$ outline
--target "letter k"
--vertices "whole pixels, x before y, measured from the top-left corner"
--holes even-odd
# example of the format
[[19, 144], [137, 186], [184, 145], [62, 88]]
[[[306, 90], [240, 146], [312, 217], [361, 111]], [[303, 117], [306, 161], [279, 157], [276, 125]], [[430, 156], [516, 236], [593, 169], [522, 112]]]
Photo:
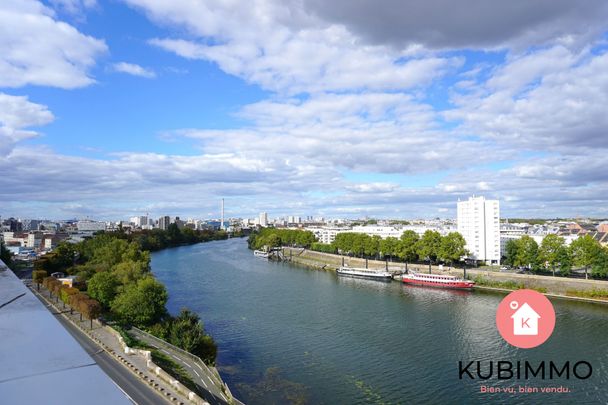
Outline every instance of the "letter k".
[[521, 319], [522, 323], [521, 327], [523, 328], [525, 327], [530, 328], [530, 327], [527, 322], [531, 319], [530, 318], [526, 318], [525, 321], [523, 318]]

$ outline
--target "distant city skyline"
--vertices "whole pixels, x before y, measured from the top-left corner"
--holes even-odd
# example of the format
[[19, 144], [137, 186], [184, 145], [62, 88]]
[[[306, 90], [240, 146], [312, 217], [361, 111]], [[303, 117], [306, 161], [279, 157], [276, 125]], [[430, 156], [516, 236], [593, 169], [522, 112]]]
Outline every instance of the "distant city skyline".
[[337, 218], [456, 218], [456, 202], [477, 194], [500, 202], [502, 218], [608, 217], [608, 113], [608, 3], [603, 0], [576, 2], [561, 0], [537, 2], [496, 0], [481, 8], [474, 0], [411, 2], [333, 2], [267, 0], [244, 5], [218, 1], [188, 2], [65, 0], [8, 0], [0, 2], [0, 131], [0, 214], [4, 217], [125, 219], [138, 215], [219, 218], [219, 200], [225, 199], [225, 217], [310, 215]]

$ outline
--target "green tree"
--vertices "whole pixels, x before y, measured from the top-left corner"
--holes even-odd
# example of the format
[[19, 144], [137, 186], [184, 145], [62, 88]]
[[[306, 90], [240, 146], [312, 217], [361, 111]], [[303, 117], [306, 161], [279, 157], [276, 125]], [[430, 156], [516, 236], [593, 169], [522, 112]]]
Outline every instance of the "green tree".
[[134, 283], [146, 276], [149, 272], [149, 263], [141, 260], [137, 261], [131, 260], [127, 260], [119, 263], [114, 266], [111, 271], [119, 282], [121, 284], [124, 286]]
[[541, 245], [538, 252], [539, 259], [542, 264], [549, 267], [552, 271], [554, 277], [556, 267], [559, 263], [560, 256], [565, 245], [565, 239], [555, 234], [549, 234], [542, 239]]
[[381, 240], [380, 245], [380, 250], [383, 256], [389, 258], [391, 261], [393, 257], [397, 255], [399, 244], [399, 239], [392, 237], [388, 237]]
[[6, 265], [10, 267], [12, 264], [12, 255], [10, 251], [6, 248], [3, 241], [0, 241], [0, 260], [2, 260]]
[[512, 267], [516, 266], [519, 249], [519, 240], [512, 239], [508, 240], [505, 246], [505, 256], [504, 263], [509, 266]]
[[584, 267], [585, 271], [585, 277], [588, 278], [588, 270], [600, 256], [601, 252], [601, 247], [599, 243], [589, 235], [585, 235], [573, 241], [570, 246], [570, 251], [575, 265]]
[[214, 364], [217, 352], [217, 346], [213, 340], [209, 335], [205, 334], [204, 327], [198, 315], [189, 310], [184, 308], [177, 317], [171, 320], [169, 336], [170, 342], [184, 350], [196, 355], [208, 364]]
[[116, 275], [108, 272], [98, 272], [88, 282], [87, 291], [90, 297], [99, 301], [102, 306], [106, 308], [110, 307], [112, 302], [116, 295], [118, 287], [120, 283]]
[[403, 260], [407, 262], [412, 262], [418, 260], [418, 247], [419, 237], [417, 233], [411, 230], [406, 230], [401, 236], [399, 245], [398, 250], [398, 256]]
[[377, 235], [373, 235], [373, 236], [366, 238], [364, 242], [365, 243], [364, 252], [366, 256], [371, 257], [377, 256], [380, 250], [380, 244], [382, 239], [381, 237]]
[[525, 235], [518, 240], [518, 244], [517, 255], [515, 263], [516, 266], [525, 266], [536, 270], [538, 263], [538, 244], [531, 236]]
[[147, 326], [159, 321], [166, 313], [165, 307], [168, 297], [165, 286], [152, 277], [147, 277], [138, 281], [137, 284], [131, 284], [120, 294], [116, 296], [111, 305], [112, 312], [123, 322], [132, 324], [138, 326]]
[[65, 308], [65, 304], [69, 304], [70, 299], [70, 296], [80, 293], [80, 292], [77, 288], [64, 286], [60, 289], [60, 298], [63, 303], [63, 307]]
[[439, 232], [430, 230], [427, 230], [420, 239], [417, 244], [417, 251], [420, 258], [424, 258], [429, 261], [429, 264], [437, 260], [441, 248], [442, 238]]
[[557, 262], [559, 263], [559, 267], [560, 275], [564, 276], [568, 276], [570, 274], [572, 267], [572, 258], [569, 249], [565, 246], [564, 246], [558, 250], [557, 255]]
[[601, 248], [593, 262], [592, 267], [592, 277], [605, 278], [608, 276], [608, 248], [604, 247], [605, 248]]
[[37, 289], [39, 292], [40, 288], [40, 284], [43, 282], [44, 278], [48, 276], [48, 273], [44, 270], [34, 270], [32, 273], [32, 277], [33, 281], [37, 284]]
[[468, 252], [465, 248], [466, 242], [464, 238], [460, 233], [456, 232], [451, 232], [441, 239], [441, 243], [439, 251], [439, 257], [447, 262], [452, 266], [454, 262], [459, 261], [462, 257], [466, 256]]

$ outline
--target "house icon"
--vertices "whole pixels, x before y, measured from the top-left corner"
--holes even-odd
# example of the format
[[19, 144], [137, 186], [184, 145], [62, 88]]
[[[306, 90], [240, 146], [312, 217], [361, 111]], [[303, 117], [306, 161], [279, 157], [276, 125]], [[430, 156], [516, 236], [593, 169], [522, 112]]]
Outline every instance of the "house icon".
[[526, 302], [510, 317], [513, 318], [513, 335], [538, 335], [538, 319], [542, 317], [530, 306]]

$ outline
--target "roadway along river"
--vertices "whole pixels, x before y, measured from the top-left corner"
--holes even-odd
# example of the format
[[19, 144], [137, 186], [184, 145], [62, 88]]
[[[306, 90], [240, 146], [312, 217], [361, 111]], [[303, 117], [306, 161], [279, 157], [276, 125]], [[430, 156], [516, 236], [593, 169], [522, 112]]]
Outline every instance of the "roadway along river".
[[[182, 306], [188, 306], [200, 315], [219, 346], [219, 370], [235, 395], [248, 404], [297, 403], [325, 404], [402, 403], [481, 403], [490, 401], [528, 403], [604, 403], [608, 398], [608, 306], [553, 300], [556, 313], [556, 326], [552, 337], [540, 347], [528, 350], [516, 349], [503, 341], [495, 326], [495, 311], [504, 294], [477, 291], [471, 292], [427, 289], [373, 281], [338, 277], [333, 273], [307, 269], [283, 263], [274, 263], [254, 258], [244, 239], [233, 239], [161, 251], [152, 255], [152, 271], [167, 286], [170, 296], [168, 306], [171, 313], [176, 314]], [[528, 361], [533, 363], [554, 361], [561, 367], [565, 361], [575, 362], [585, 360], [593, 365], [593, 375], [588, 379], [526, 380], [459, 380], [458, 365], [459, 361], [483, 361], [485, 374], [489, 360]], [[573, 393], [559, 394], [536, 394], [480, 393], [482, 385], [494, 387], [568, 387]]]

